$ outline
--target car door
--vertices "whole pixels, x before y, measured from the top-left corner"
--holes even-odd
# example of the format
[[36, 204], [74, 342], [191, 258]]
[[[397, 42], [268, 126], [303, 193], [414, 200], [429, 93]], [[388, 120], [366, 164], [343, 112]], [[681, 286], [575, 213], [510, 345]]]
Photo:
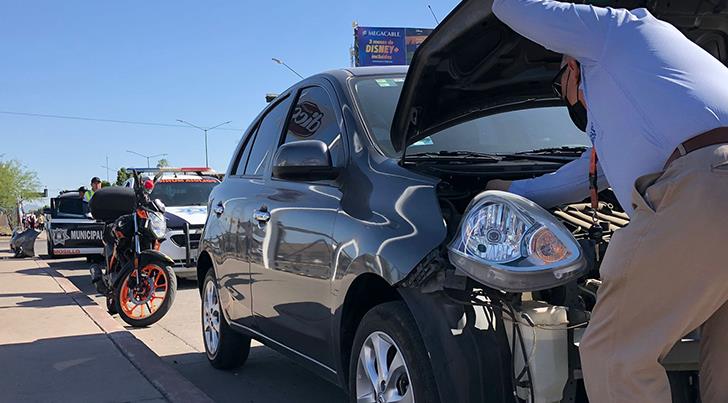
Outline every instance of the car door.
[[[266, 336], [304, 355], [328, 366], [333, 366], [330, 344], [331, 339], [332, 299], [330, 284], [332, 273], [334, 249], [333, 230], [342, 195], [335, 181], [301, 182], [271, 178], [269, 172], [265, 189], [256, 199], [255, 210], [251, 216], [250, 261], [256, 321]], [[282, 143], [314, 139], [328, 143], [334, 166], [342, 166], [346, 158], [340, 112], [333, 90], [326, 81], [307, 81], [298, 92], [294, 106], [283, 132]]]
[[223, 306], [231, 320], [246, 327], [254, 327], [252, 312], [253, 302], [252, 298], [249, 250], [249, 239], [252, 231], [249, 218], [254, 210], [253, 202], [264, 187], [262, 175], [266, 160], [270, 159], [279, 142], [280, 134], [291, 105], [291, 96], [284, 95], [266, 110], [250, 131], [237, 151], [227, 178], [214, 190], [210, 206], [210, 216], [215, 218], [220, 227], [220, 251], [218, 259], [217, 274], [221, 288], [225, 291], [222, 298]]

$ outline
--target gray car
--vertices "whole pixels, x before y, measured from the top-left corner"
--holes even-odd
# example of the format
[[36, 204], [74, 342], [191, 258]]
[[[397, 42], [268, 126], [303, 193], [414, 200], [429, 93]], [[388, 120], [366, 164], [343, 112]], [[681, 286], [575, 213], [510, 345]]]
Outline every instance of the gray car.
[[[601, 193], [599, 208], [593, 211], [587, 201], [546, 211], [527, 199], [505, 192], [482, 192], [488, 180], [528, 178], [550, 173], [579, 156], [589, 144], [588, 138], [574, 127], [563, 104], [552, 94], [551, 82], [559, 68], [560, 57], [516, 35], [491, 15], [489, 1], [464, 0], [419, 48], [410, 67], [353, 68], [331, 71], [306, 78], [281, 94], [254, 120], [237, 147], [223, 182], [211, 193], [197, 269], [202, 301], [203, 334], [208, 359], [215, 368], [236, 368], [245, 362], [253, 338], [289, 356], [347, 391], [352, 402], [448, 402], [585, 401], [577, 348], [600, 284], [598, 266], [613, 233], [630, 222], [610, 190]], [[695, 2], [675, 1], [653, 7], [653, 13], [678, 25], [701, 45], [725, 61], [725, 14], [706, 3], [695, 20]], [[696, 401], [697, 334], [680, 341], [663, 364], [669, 370], [675, 401]]]

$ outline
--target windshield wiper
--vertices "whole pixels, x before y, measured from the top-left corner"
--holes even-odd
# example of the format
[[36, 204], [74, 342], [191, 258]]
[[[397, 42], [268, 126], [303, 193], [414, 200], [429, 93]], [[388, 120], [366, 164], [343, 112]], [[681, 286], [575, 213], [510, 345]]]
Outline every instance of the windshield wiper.
[[553, 147], [537, 149], [526, 151], [518, 152], [514, 153], [515, 155], [534, 154], [574, 154], [578, 153], [579, 155], [584, 152], [588, 148], [585, 146], [580, 146], [569, 146]]
[[466, 162], [498, 162], [502, 159], [499, 155], [467, 151], [447, 151], [443, 150], [436, 152], [428, 152], [408, 154], [407, 153], [406, 158], [420, 158], [431, 159], [441, 161]]

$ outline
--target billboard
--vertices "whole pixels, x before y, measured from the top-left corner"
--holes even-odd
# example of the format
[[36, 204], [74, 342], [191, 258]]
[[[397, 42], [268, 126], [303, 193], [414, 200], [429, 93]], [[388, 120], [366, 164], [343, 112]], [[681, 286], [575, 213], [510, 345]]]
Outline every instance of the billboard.
[[358, 25], [355, 29], [355, 66], [405, 65], [409, 64], [416, 49], [432, 31], [432, 29], [418, 28], [362, 27]]

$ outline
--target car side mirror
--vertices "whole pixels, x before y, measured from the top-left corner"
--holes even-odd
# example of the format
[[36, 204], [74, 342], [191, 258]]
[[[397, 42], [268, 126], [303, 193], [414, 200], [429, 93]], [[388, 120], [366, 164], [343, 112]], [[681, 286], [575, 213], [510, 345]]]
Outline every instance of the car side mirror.
[[334, 179], [338, 176], [338, 169], [333, 167], [329, 150], [327, 144], [320, 140], [303, 140], [281, 145], [274, 156], [273, 169], [272, 176], [280, 179], [305, 181]]

